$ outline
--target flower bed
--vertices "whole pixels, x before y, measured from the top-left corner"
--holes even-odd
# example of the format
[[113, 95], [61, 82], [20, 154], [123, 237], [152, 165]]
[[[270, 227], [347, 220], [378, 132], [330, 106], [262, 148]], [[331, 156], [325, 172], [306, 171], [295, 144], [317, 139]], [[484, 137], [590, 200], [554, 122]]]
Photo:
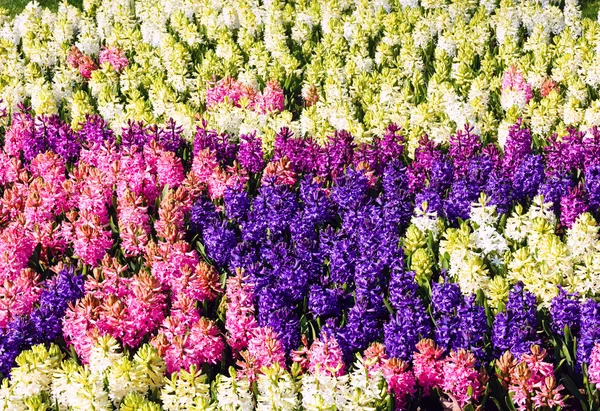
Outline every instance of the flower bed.
[[581, 18], [578, 3], [457, 2], [260, 2], [124, 1], [85, 1], [83, 11], [63, 4], [55, 14], [32, 3], [14, 19], [0, 18], [0, 306], [0, 410], [253, 410], [440, 409], [469, 410], [600, 409], [600, 356], [600, 120], [598, 60], [600, 23]]

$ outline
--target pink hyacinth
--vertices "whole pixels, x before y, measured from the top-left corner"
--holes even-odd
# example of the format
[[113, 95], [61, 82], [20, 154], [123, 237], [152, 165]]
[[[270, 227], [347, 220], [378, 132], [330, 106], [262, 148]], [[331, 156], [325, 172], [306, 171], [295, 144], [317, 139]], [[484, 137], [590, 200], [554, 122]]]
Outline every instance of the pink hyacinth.
[[343, 360], [343, 353], [337, 341], [334, 337], [328, 337], [325, 333], [321, 338], [314, 341], [308, 353], [308, 368], [311, 373], [315, 375], [322, 375], [339, 377], [345, 374], [345, 364]]
[[394, 393], [396, 399], [395, 406], [396, 404], [395, 410], [404, 410], [408, 404], [408, 400], [415, 395], [417, 387], [415, 376], [406, 363], [396, 358], [393, 358], [386, 361], [382, 369], [383, 373], [388, 385], [388, 390]]
[[151, 170], [142, 153], [130, 149], [122, 150], [118, 163], [116, 172], [117, 180], [117, 195], [121, 196], [126, 189], [133, 191], [137, 195], [143, 195], [151, 205], [160, 195], [156, 182], [156, 178], [152, 175]]
[[158, 238], [162, 239], [168, 243], [173, 244], [183, 239], [185, 235], [184, 225], [185, 221], [185, 216], [191, 207], [191, 201], [187, 189], [180, 187], [175, 190], [171, 189], [167, 190], [163, 196], [158, 211], [158, 220], [153, 224]]
[[75, 305], [70, 305], [62, 321], [62, 326], [63, 334], [68, 346], [73, 346], [79, 358], [86, 364], [89, 360], [90, 350], [94, 345], [99, 335], [95, 325], [99, 317], [100, 309], [100, 301], [91, 294], [87, 294], [84, 298], [79, 300]]
[[93, 72], [98, 69], [97, 65], [94, 61], [90, 56], [85, 55], [80, 59], [79, 64], [79, 66], [78, 66], [81, 76], [88, 80], [90, 79]]
[[283, 91], [279, 84], [275, 81], [268, 81], [265, 88], [262, 93], [258, 96], [257, 101], [255, 106], [255, 110], [262, 114], [267, 114], [267, 113], [284, 111], [285, 107], [285, 99]]
[[201, 318], [189, 327], [182, 325], [178, 318], [168, 317], [164, 322], [158, 335], [151, 342], [157, 349], [165, 361], [167, 370], [170, 373], [183, 369], [189, 370], [192, 365], [215, 364], [221, 360], [225, 346], [220, 334], [218, 327], [212, 321], [205, 318]]
[[292, 170], [290, 161], [285, 157], [277, 161], [271, 161], [266, 167], [262, 179], [262, 183], [273, 182], [278, 185], [284, 185], [293, 186], [296, 182], [296, 173]]
[[99, 55], [99, 64], [102, 65], [107, 61], [113, 67], [115, 71], [119, 72], [129, 65], [129, 61], [125, 54], [123, 50], [116, 47], [108, 46], [110, 47], [103, 47]]
[[156, 330], [163, 320], [166, 309], [166, 296], [163, 288], [157, 279], [146, 273], [142, 272], [131, 277], [125, 275], [128, 270], [126, 266], [122, 266], [113, 258], [106, 256], [102, 261], [101, 269], [94, 269], [94, 276], [88, 279], [85, 284], [86, 292], [101, 302], [98, 311], [98, 318], [95, 325], [101, 335], [109, 334], [128, 347], [136, 347], [146, 335]]
[[118, 198], [117, 205], [117, 209], [119, 232], [122, 241], [121, 245], [124, 251], [127, 256], [138, 256], [143, 254], [149, 238], [150, 231], [149, 216], [142, 196], [136, 196], [133, 192], [126, 190], [122, 197]]
[[227, 306], [225, 327], [227, 331], [227, 340], [233, 351], [236, 352], [247, 348], [248, 342], [252, 336], [254, 331], [258, 326], [256, 319], [255, 312], [253, 294], [253, 286], [245, 282], [242, 271], [238, 270], [236, 276], [231, 277], [227, 280], [226, 295]]
[[475, 358], [472, 353], [462, 349], [456, 351], [452, 351], [449, 356], [444, 362], [443, 367], [443, 381], [440, 388], [453, 399], [462, 409], [466, 404], [476, 402], [483, 393], [484, 385], [480, 380], [480, 374], [475, 368]]
[[112, 239], [112, 235], [108, 224], [103, 224], [99, 215], [91, 215], [87, 213], [82, 213], [79, 217], [73, 224], [74, 231], [73, 248], [75, 253], [82, 261], [85, 264], [96, 266], [111, 247], [113, 243]]
[[222, 292], [219, 275], [215, 268], [203, 261], [199, 261], [194, 268], [186, 265], [180, 269], [181, 275], [171, 281], [170, 285], [174, 294], [178, 296], [184, 295], [189, 298], [195, 301], [214, 301]]
[[248, 342], [248, 350], [240, 353], [243, 361], [238, 361], [238, 365], [242, 368], [239, 375], [244, 378], [248, 378], [251, 381], [255, 381], [260, 373], [262, 367], [269, 367], [276, 363], [285, 369], [285, 354], [282, 343], [274, 331], [269, 327], [259, 327], [255, 329], [253, 337]]
[[598, 385], [600, 384], [600, 344], [596, 343], [594, 347], [590, 356], [588, 370], [588, 378], [590, 383]]
[[28, 315], [32, 312], [34, 304], [38, 301], [42, 289], [39, 280], [39, 275], [32, 270], [27, 268], [22, 270], [16, 278], [12, 281], [7, 279], [0, 283], [0, 329], [5, 328], [12, 319], [18, 316]]
[[215, 83], [210, 84], [206, 92], [206, 103], [207, 109], [213, 108], [220, 103], [225, 102], [239, 107], [241, 103], [242, 98], [246, 99], [248, 107], [253, 108], [257, 92], [253, 88], [246, 86], [240, 82], [230, 77], [226, 77]]
[[545, 407], [564, 406], [564, 398], [561, 392], [565, 388], [561, 385], [557, 385], [554, 376], [554, 369], [552, 363], [544, 361], [547, 354], [545, 350], [534, 344], [531, 348], [531, 354], [524, 354], [519, 362], [510, 369], [509, 391], [518, 411], [524, 411], [531, 408], [532, 402], [539, 408]]
[[396, 399], [396, 410], [403, 410], [408, 404], [408, 399], [415, 394], [417, 387], [415, 376], [406, 363], [396, 358], [388, 359], [384, 345], [380, 343], [372, 343], [363, 355], [366, 368], [369, 373], [381, 372], [386, 380], [389, 392], [393, 392]]
[[93, 71], [97, 69], [97, 67], [93, 59], [89, 56], [85, 55], [74, 45], [69, 52], [67, 59], [67, 64], [72, 68], [79, 70], [80, 74], [86, 79], [90, 78]]
[[20, 273], [22, 269], [26, 268], [29, 260], [34, 251], [35, 245], [30, 236], [25, 233], [25, 229], [23, 225], [23, 221], [15, 220], [2, 230], [0, 234], [0, 281], [9, 280], [14, 280]]
[[414, 355], [413, 364], [413, 368], [415, 376], [419, 384], [423, 389], [424, 395], [429, 395], [432, 389], [440, 387], [444, 380], [443, 369], [444, 364], [441, 358], [443, 350], [437, 347], [433, 341], [429, 339], [423, 339], [416, 345], [417, 351]]
[[513, 65], [503, 74], [502, 83], [501, 105], [506, 110], [515, 105], [521, 109], [523, 109], [533, 96], [531, 85], [526, 82], [522, 73]]
[[182, 277], [182, 270], [188, 269], [193, 271], [199, 261], [199, 257], [196, 251], [185, 241], [179, 241], [173, 244], [161, 242], [157, 245], [152, 243], [147, 247], [147, 259], [151, 269], [151, 273], [164, 285], [171, 287], [178, 282], [180, 277]]
[[4, 150], [9, 157], [18, 158], [23, 148], [23, 144], [26, 137], [33, 133], [34, 123], [33, 119], [29, 113], [25, 112], [14, 113], [12, 122], [10, 126], [6, 131], [4, 138]]

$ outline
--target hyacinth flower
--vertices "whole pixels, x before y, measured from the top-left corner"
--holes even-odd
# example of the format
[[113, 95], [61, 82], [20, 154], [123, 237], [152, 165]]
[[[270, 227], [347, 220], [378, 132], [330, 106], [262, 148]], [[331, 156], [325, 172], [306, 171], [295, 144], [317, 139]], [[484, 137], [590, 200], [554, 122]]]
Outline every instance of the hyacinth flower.
[[511, 66], [508, 70], [504, 72], [502, 79], [502, 83], [501, 104], [503, 109], [507, 110], [512, 107], [515, 106], [522, 110], [531, 99], [533, 96], [531, 85], [525, 81], [523, 74], [514, 66]]
[[544, 361], [547, 355], [545, 350], [536, 345], [532, 345], [529, 353], [524, 353], [518, 360], [508, 351], [496, 361], [496, 376], [509, 395], [505, 400], [518, 410], [533, 410], [545, 407], [552, 409], [565, 406], [563, 391], [564, 387], [557, 382], [554, 375], [554, 368], [551, 362]]

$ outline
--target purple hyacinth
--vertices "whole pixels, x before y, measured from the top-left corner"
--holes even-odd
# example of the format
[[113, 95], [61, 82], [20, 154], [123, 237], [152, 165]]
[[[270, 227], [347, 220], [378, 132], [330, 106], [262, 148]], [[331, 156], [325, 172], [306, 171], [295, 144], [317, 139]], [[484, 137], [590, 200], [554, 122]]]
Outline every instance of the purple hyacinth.
[[404, 138], [402, 134], [400, 134], [401, 128], [392, 122], [386, 129], [382, 138], [376, 140], [378, 148], [379, 166], [376, 171], [380, 172], [391, 162], [397, 159], [400, 159], [404, 152]]
[[345, 168], [352, 164], [353, 160], [355, 145], [354, 140], [351, 134], [344, 130], [339, 131], [335, 131], [334, 135], [329, 137], [329, 139], [321, 155], [319, 166], [320, 167], [319, 174], [324, 177], [330, 177], [335, 179], [344, 174]]
[[494, 320], [491, 340], [496, 354], [500, 355], [509, 349], [513, 355], [519, 357], [523, 354], [530, 352], [530, 348], [532, 344], [540, 345], [540, 340], [536, 333], [538, 324], [537, 315], [536, 299], [535, 295], [529, 292], [525, 291], [521, 283], [517, 283], [510, 292], [505, 311], [497, 314]]
[[454, 178], [461, 178], [465, 177], [467, 172], [470, 161], [481, 148], [481, 140], [479, 136], [475, 134], [472, 134], [473, 128], [466, 125], [464, 130], [458, 130], [455, 135], [450, 136], [449, 156], [452, 158], [454, 167]]
[[452, 162], [446, 158], [442, 157], [434, 160], [429, 175], [429, 188], [438, 191], [438, 194], [443, 197], [446, 190], [449, 189], [453, 181], [454, 169]]
[[484, 155], [480, 155], [474, 157], [470, 159], [467, 167], [466, 176], [467, 180], [478, 187], [483, 188], [487, 182], [491, 174], [494, 170], [494, 165], [493, 160], [488, 157]]
[[356, 171], [350, 168], [346, 173], [335, 180], [335, 183], [331, 191], [331, 198], [340, 209], [344, 211], [356, 211], [367, 200], [368, 188], [368, 182], [367, 178], [362, 171]]
[[225, 267], [229, 260], [230, 253], [237, 244], [235, 232], [230, 228], [228, 227], [226, 222], [215, 223], [206, 225], [202, 234], [203, 243], [208, 257], [214, 261], [218, 267]]
[[237, 160], [238, 158], [239, 163], [249, 171], [253, 173], [257, 173], [263, 170], [265, 166], [265, 162], [263, 158], [262, 141], [259, 137], [256, 136], [256, 132], [252, 132], [251, 134], [245, 134], [240, 136], [240, 140]]
[[318, 225], [324, 224], [334, 217], [334, 204], [330, 196], [327, 195], [322, 185], [316, 182], [310, 177], [310, 176], [306, 176], [302, 181], [300, 185], [300, 198], [302, 202], [304, 219]]
[[551, 327], [554, 333], [563, 336], [565, 327], [568, 326], [573, 336], [578, 336], [580, 326], [581, 304], [577, 293], [569, 294], [561, 287], [558, 295], [552, 299], [550, 311], [551, 321]]
[[294, 349], [296, 349], [300, 341], [300, 333], [299, 318], [295, 310], [278, 291], [276, 287], [265, 289], [258, 294], [258, 319], [259, 325], [272, 327], [279, 337], [287, 354]]
[[588, 207], [584, 190], [580, 184], [570, 190], [568, 194], [561, 199], [560, 206], [560, 213], [561, 211], [560, 220], [561, 224], [569, 228], [571, 228], [573, 224], [577, 219], [579, 215], [588, 211]]
[[455, 181], [452, 185], [452, 187], [448, 197], [444, 202], [444, 210], [445, 214], [450, 221], [455, 221], [459, 218], [465, 220], [469, 218], [471, 206], [473, 202], [476, 202], [479, 196], [479, 190], [475, 185], [463, 179]]
[[218, 219], [218, 214], [214, 205], [207, 197], [203, 196], [198, 198], [198, 199], [191, 208], [189, 216], [190, 224], [190, 228], [197, 233], [202, 233], [203, 230]]
[[421, 209], [424, 203], [427, 202], [427, 212], [436, 212], [439, 216], [443, 216], [443, 203], [441, 198], [439, 194], [435, 189], [427, 188], [415, 196], [415, 207]]
[[384, 217], [388, 223], [394, 226], [406, 226], [410, 221], [414, 207], [408, 183], [408, 177], [406, 173], [406, 169], [399, 160], [393, 160], [386, 167], [382, 178], [383, 198], [383, 206]]
[[207, 130], [207, 123], [204, 119], [201, 125], [197, 127], [193, 147], [193, 154], [196, 155], [199, 151], [207, 148], [216, 153], [217, 159], [221, 162], [226, 162], [231, 163], [236, 157], [239, 146], [232, 142], [229, 135], [225, 133], [220, 134], [213, 130]]
[[78, 140], [83, 144], [90, 146], [96, 144], [101, 145], [104, 141], [115, 142], [115, 137], [113, 131], [108, 126], [101, 116], [97, 115], [86, 115], [84, 123], [80, 123], [80, 128], [77, 134]]
[[597, 162], [600, 157], [600, 129], [594, 126], [593, 128], [589, 129], [583, 139], [584, 151], [583, 149], [584, 159], [584, 164], [585, 168], [594, 163]]
[[526, 155], [516, 168], [512, 179], [513, 181], [513, 191], [517, 201], [526, 198], [531, 198], [537, 194], [540, 185], [544, 177], [544, 166], [542, 157], [539, 155]]
[[5, 377], [9, 377], [11, 368], [15, 365], [15, 358], [24, 350], [28, 349], [37, 342], [35, 326], [29, 318], [23, 317], [18, 317], [11, 321], [5, 330], [0, 330], [0, 374]]
[[585, 148], [583, 142], [584, 133], [574, 129], [569, 129], [569, 134], [559, 140], [557, 133], [549, 138], [549, 145], [544, 149], [548, 173], [551, 175], [558, 174], [564, 174], [569, 173], [574, 170], [582, 168], [585, 158], [584, 154]]
[[539, 194], [544, 196], [544, 202], [552, 202], [556, 214], [559, 214], [561, 199], [569, 193], [570, 189], [574, 187], [573, 180], [567, 176], [553, 175], [547, 177], [546, 181], [540, 185], [538, 193]]
[[425, 307], [418, 297], [414, 297], [413, 305], [408, 305], [399, 309], [391, 319], [384, 327], [384, 343], [386, 350], [390, 357], [398, 358], [404, 361], [411, 361], [416, 345], [422, 338], [429, 338], [431, 335], [431, 326], [430, 319], [425, 310]]
[[437, 144], [426, 136], [420, 138], [418, 147], [416, 149], [414, 155], [414, 159], [408, 167], [407, 173], [409, 181], [409, 187], [412, 193], [424, 189], [430, 171], [434, 167], [435, 162], [440, 160], [443, 156]]
[[600, 161], [596, 161], [596, 162], [589, 164], [585, 171], [585, 183], [584, 187], [589, 199], [590, 206], [593, 210], [597, 212], [600, 207]]
[[581, 306], [580, 332], [580, 336], [577, 343], [577, 354], [578, 366], [588, 362], [592, 350], [596, 343], [600, 342], [600, 303], [591, 298], [585, 300]]
[[317, 284], [313, 284], [310, 288], [308, 302], [308, 309], [314, 316], [323, 317], [338, 316], [345, 305], [344, 303], [345, 299], [345, 292], [340, 288], [327, 288]]
[[484, 191], [489, 201], [488, 205], [495, 205], [496, 209], [499, 214], [507, 213], [513, 200], [512, 189], [512, 185], [510, 181], [502, 176], [502, 174], [495, 171], [494, 170], [489, 177], [484, 188]]
[[250, 209], [250, 199], [247, 192], [243, 190], [237, 190], [230, 188], [225, 191], [224, 197], [225, 211], [225, 215], [230, 219], [239, 220], [243, 220], [247, 215]]
[[128, 120], [127, 126], [122, 129], [121, 140], [121, 145], [125, 147], [132, 148], [141, 149], [149, 141], [151, 137], [149, 129], [144, 123], [143, 121], [136, 121]]
[[9, 375], [10, 368], [14, 365], [14, 360], [21, 351], [29, 349], [32, 345], [54, 341], [62, 335], [62, 321], [69, 304], [84, 296], [84, 281], [83, 276], [74, 274], [73, 266], [62, 269], [55, 277], [46, 281], [39, 302], [39, 306], [35, 308], [30, 317], [20, 317], [13, 320], [4, 331], [0, 332], [0, 373], [5, 376]]
[[518, 166], [532, 151], [532, 144], [531, 133], [529, 129], [521, 127], [522, 122], [520, 119], [510, 127], [508, 137], [504, 146], [504, 156], [502, 160], [502, 165], [501, 169], [505, 176], [511, 177]]
[[171, 117], [166, 123], [163, 128], [156, 128], [154, 132], [154, 137], [159, 144], [166, 150], [174, 152], [177, 152], [183, 143], [183, 127], [177, 125]]

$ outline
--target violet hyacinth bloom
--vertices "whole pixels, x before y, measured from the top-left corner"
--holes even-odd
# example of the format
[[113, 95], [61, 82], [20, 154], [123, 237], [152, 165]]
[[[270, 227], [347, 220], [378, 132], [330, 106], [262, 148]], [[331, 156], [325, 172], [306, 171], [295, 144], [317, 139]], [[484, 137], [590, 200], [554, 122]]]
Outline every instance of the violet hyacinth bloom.
[[384, 327], [384, 343], [387, 351], [391, 357], [399, 358], [405, 361], [411, 361], [416, 345], [422, 338], [427, 338], [431, 336], [431, 322], [423, 303], [417, 294], [418, 287], [414, 279], [414, 273], [409, 272], [405, 272], [400, 268], [395, 268], [392, 272], [389, 288], [390, 292], [389, 299], [391, 304], [396, 310], [396, 312]]
[[489, 202], [488, 205], [495, 205], [496, 209], [499, 214], [507, 213], [513, 200], [513, 194], [512, 185], [510, 181], [502, 176], [502, 174], [494, 170], [490, 175], [483, 190], [488, 198]]
[[444, 202], [444, 208], [445, 214], [450, 221], [455, 221], [459, 218], [465, 220], [469, 218], [470, 214], [471, 204], [477, 200], [479, 196], [479, 191], [475, 185], [463, 179], [454, 182], [448, 197]]
[[256, 132], [252, 132], [251, 134], [245, 134], [240, 136], [240, 141], [237, 156], [239, 163], [249, 171], [253, 173], [257, 173], [263, 170], [265, 162], [263, 158], [262, 141], [259, 137], [256, 136]]
[[183, 143], [183, 136], [182, 138], [183, 128], [176, 124], [174, 120], [170, 118], [162, 129], [155, 126], [154, 131], [154, 137], [157, 142], [166, 150], [170, 151], [175, 152], [180, 148]]
[[479, 135], [471, 134], [473, 128], [466, 125], [464, 130], [458, 130], [455, 135], [450, 136], [450, 140], [449, 155], [453, 161], [455, 178], [462, 178], [466, 175], [470, 161], [481, 148], [481, 143]]
[[494, 320], [492, 331], [492, 343], [496, 354], [500, 355], [508, 350], [517, 357], [529, 352], [532, 344], [541, 344], [540, 340], [536, 333], [538, 326], [536, 302], [535, 295], [524, 290], [522, 283], [517, 283], [510, 292], [505, 311], [497, 314]]
[[440, 196], [444, 198], [445, 191], [449, 189], [454, 179], [454, 167], [451, 161], [445, 157], [440, 157], [433, 161], [429, 177], [429, 188], [437, 191]]
[[550, 175], [559, 174], [567, 174], [574, 170], [582, 168], [585, 157], [584, 153], [585, 149], [583, 141], [584, 133], [574, 129], [569, 129], [569, 134], [560, 140], [556, 134], [549, 138], [549, 145], [544, 148], [547, 170]]
[[576, 293], [569, 294], [561, 287], [558, 295], [552, 299], [550, 310], [550, 314], [552, 322], [551, 325], [552, 331], [558, 335], [564, 336], [565, 327], [569, 327], [571, 333], [575, 336], [579, 335], [581, 310], [581, 303]]
[[526, 155], [516, 168], [512, 179], [513, 181], [513, 191], [516, 199], [519, 200], [526, 198], [532, 198], [538, 191], [538, 189], [544, 177], [544, 166], [542, 158], [540, 155]]
[[199, 234], [210, 224], [216, 222], [218, 218], [218, 214], [214, 205], [207, 197], [201, 195], [191, 208], [189, 216], [190, 224], [190, 228], [195, 232]]
[[128, 120], [127, 126], [122, 129], [121, 140], [121, 144], [122, 146], [131, 148], [135, 147], [139, 150], [149, 141], [150, 137], [149, 130], [142, 121], [136, 121]]
[[465, 299], [462, 294], [458, 285], [454, 283], [433, 283], [432, 296], [432, 305], [435, 325], [434, 330], [434, 338], [439, 347], [445, 349], [448, 353], [450, 350], [465, 349], [471, 351], [478, 360], [484, 360], [485, 356], [484, 345], [484, 337], [487, 333], [488, 327], [484, 308], [475, 304], [475, 296], [470, 296]]
[[546, 181], [539, 186], [538, 194], [545, 196], [544, 197], [544, 202], [552, 202], [555, 213], [559, 215], [561, 199], [568, 194], [570, 189], [574, 187], [574, 184], [571, 178], [567, 176], [552, 175], [547, 177]]
[[588, 362], [590, 355], [595, 344], [600, 341], [600, 303], [591, 298], [585, 300], [581, 305], [580, 334], [577, 344], [577, 361], [579, 366]]
[[568, 194], [561, 199], [560, 206], [561, 213], [560, 218], [560, 223], [569, 228], [570, 228], [577, 219], [579, 215], [588, 211], [588, 207], [584, 191], [581, 184], [570, 190]]
[[103, 144], [104, 141], [115, 142], [115, 137], [113, 131], [108, 126], [108, 125], [100, 115], [91, 115], [87, 114], [84, 122], [80, 124], [80, 128], [77, 134], [78, 140], [82, 143], [90, 146], [96, 144]]
[[443, 203], [441, 198], [439, 194], [436, 190], [430, 188], [426, 188], [415, 196], [415, 207], [419, 208], [423, 208], [423, 204], [427, 202], [427, 212], [436, 212], [439, 216], [443, 216]]
[[329, 137], [329, 139], [322, 152], [319, 161], [319, 175], [335, 179], [343, 175], [345, 168], [353, 163], [353, 159], [355, 146], [353, 136], [348, 132], [344, 130], [340, 131], [335, 131], [334, 135]]
[[600, 208], [600, 162], [596, 160], [596, 162], [589, 164], [585, 171], [585, 183], [584, 187], [589, 199], [590, 206], [593, 211], [597, 212]]
[[396, 227], [406, 226], [410, 221], [413, 211], [413, 205], [412, 196], [409, 189], [408, 180], [406, 173], [406, 169], [399, 160], [392, 160], [386, 167], [383, 174], [382, 183], [384, 208], [383, 206], [384, 217], [390, 224]]
[[224, 198], [225, 208], [225, 212], [226, 216], [230, 219], [237, 220], [241, 220], [245, 218], [250, 209], [250, 199], [247, 192], [244, 190], [237, 190], [229, 188], [225, 191]]
[[531, 133], [529, 129], [521, 127], [522, 121], [519, 119], [516, 123], [511, 126], [509, 130], [509, 134], [506, 142], [504, 146], [504, 156], [502, 159], [502, 165], [501, 169], [504, 175], [509, 177], [513, 175], [518, 165], [523, 161], [526, 156], [532, 152], [531, 148], [532, 144]]

